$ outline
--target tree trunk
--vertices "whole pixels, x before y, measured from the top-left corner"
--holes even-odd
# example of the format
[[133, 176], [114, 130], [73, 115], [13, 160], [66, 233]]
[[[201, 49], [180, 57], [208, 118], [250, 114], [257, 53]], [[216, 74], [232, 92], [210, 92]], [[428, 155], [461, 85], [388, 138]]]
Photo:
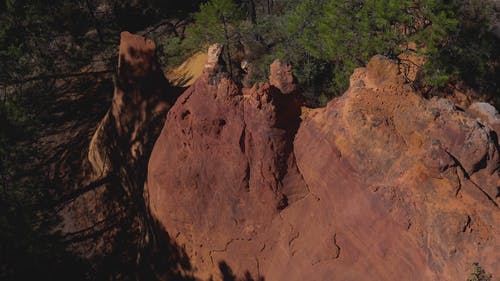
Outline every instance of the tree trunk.
[[249, 10], [251, 22], [254, 24], [258, 23], [257, 22], [256, 17], [256, 9], [254, 0], [249, 0], [249, 6], [250, 12]]
[[227, 53], [228, 61], [228, 69], [231, 77], [233, 77], [232, 65], [232, 61], [230, 49], [229, 33], [228, 35], [226, 20], [224, 16], [222, 16], [222, 20], [223, 24], [225, 38], [226, 44]]
[[94, 23], [94, 25], [98, 34], [99, 39], [100, 43], [103, 43], [104, 41], [100, 26], [96, 17], [93, 10], [90, 0], [86, 0], [86, 5], [90, 15]]

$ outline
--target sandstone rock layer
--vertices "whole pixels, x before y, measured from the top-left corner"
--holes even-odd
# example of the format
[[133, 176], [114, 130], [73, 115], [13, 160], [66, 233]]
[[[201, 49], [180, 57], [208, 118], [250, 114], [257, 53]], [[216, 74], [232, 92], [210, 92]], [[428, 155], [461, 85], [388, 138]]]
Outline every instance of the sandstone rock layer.
[[260, 83], [249, 89], [241, 89], [224, 74], [208, 69], [177, 101], [171, 109], [151, 155], [146, 189], [152, 213], [173, 239], [185, 249], [193, 266], [192, 274], [202, 279], [223, 280], [228, 269], [237, 276], [261, 280], [465, 280], [471, 270], [471, 263], [477, 261], [487, 271], [499, 276], [500, 215], [498, 138], [492, 127], [443, 99], [425, 100], [415, 93], [400, 74], [398, 66], [386, 58], [378, 56], [372, 59], [366, 68], [357, 69], [351, 78], [351, 86], [344, 95], [331, 101], [325, 108], [301, 111], [299, 98], [288, 65], [273, 64], [271, 83]]

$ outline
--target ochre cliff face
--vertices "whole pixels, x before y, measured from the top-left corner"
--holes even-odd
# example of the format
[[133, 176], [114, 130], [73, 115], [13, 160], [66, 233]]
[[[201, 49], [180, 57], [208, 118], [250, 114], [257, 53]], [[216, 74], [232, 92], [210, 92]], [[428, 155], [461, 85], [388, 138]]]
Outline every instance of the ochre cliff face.
[[[212, 274], [212, 264], [218, 261], [227, 244], [253, 240], [256, 234], [264, 232], [287, 203], [283, 181], [289, 166], [294, 166], [292, 141], [299, 124], [300, 105], [295, 95], [284, 96], [273, 86], [264, 82], [242, 92], [235, 83], [220, 73], [213, 73], [212, 65], [208, 64], [203, 76], [179, 98], [179, 102], [168, 113], [167, 120], [150, 160], [147, 191], [152, 211], [171, 235], [176, 237], [176, 243], [187, 244], [194, 264], [203, 267], [202, 276], [207, 277]], [[240, 262], [242, 268], [251, 267], [257, 271], [256, 259], [250, 256]], [[252, 243], [244, 247], [253, 247]], [[177, 209], [173, 213], [171, 207]], [[177, 188], [164, 188], [168, 186]]]
[[462, 280], [468, 277], [472, 262], [478, 261], [482, 267], [499, 277], [500, 260], [498, 256], [500, 241], [499, 159], [497, 134], [489, 126], [443, 99], [426, 100], [417, 95], [399, 74], [398, 65], [389, 60], [376, 55], [365, 68], [357, 69], [351, 78], [351, 86], [343, 96], [333, 100], [323, 109], [300, 109], [300, 100], [288, 66], [277, 63], [271, 69], [270, 83], [260, 83], [249, 89], [241, 89], [229, 78], [208, 65], [203, 75], [177, 101], [168, 113], [166, 122], [151, 155], [145, 189], [152, 213], [174, 241], [185, 249], [193, 266], [192, 274], [199, 278], [220, 280], [228, 274], [268, 280]]
[[342, 250], [338, 262], [328, 265], [328, 271], [333, 269], [334, 276], [343, 276], [338, 280], [460, 280], [467, 276], [471, 261], [478, 261], [488, 270], [498, 276], [499, 221], [498, 197], [498, 145], [495, 133], [466, 113], [456, 110], [445, 100], [423, 100], [398, 78], [396, 65], [380, 57], [374, 57], [366, 69], [358, 69], [352, 77], [351, 88], [341, 97], [331, 102], [326, 108], [313, 111], [305, 118], [296, 137], [294, 147], [299, 168], [311, 191], [322, 200], [310, 204], [320, 212], [326, 212], [324, 220], [313, 223], [306, 221], [308, 226], [332, 224], [330, 232], [337, 233], [337, 243]]

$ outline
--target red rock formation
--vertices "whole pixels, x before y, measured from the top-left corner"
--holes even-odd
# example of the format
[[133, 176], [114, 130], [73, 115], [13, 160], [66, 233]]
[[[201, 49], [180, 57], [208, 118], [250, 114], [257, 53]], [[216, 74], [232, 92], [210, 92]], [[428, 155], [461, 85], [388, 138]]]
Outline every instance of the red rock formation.
[[[91, 142], [89, 152], [89, 159], [97, 178], [107, 175], [114, 166], [121, 165], [125, 162], [133, 162], [139, 161], [146, 154], [147, 146], [153, 144], [157, 134], [153, 132], [159, 128], [153, 124], [164, 121], [164, 116], [169, 107], [168, 101], [173, 101], [173, 94], [168, 95], [170, 88], [156, 59], [156, 47], [154, 41], [122, 31], [119, 53], [118, 72], [114, 95], [111, 108], [99, 126]], [[130, 164], [135, 167], [134, 162]], [[125, 155], [116, 155], [120, 153]]]
[[[351, 87], [344, 96], [331, 102], [326, 108], [313, 111], [302, 124], [295, 141], [295, 149], [298, 165], [312, 192], [320, 198], [324, 208], [334, 209], [329, 219], [343, 253], [344, 267], [332, 264], [336, 276], [345, 276], [339, 280], [458, 280], [466, 277], [472, 261], [478, 260], [491, 272], [498, 276], [498, 256], [494, 253], [500, 239], [498, 229], [499, 222], [498, 203], [494, 190], [498, 185], [498, 145], [493, 132], [466, 114], [456, 110], [445, 100], [423, 100], [398, 78], [396, 69], [390, 61], [376, 56], [365, 69], [358, 69], [352, 78]], [[479, 184], [479, 178], [485, 179]]]
[[[215, 65], [208, 64], [203, 76], [179, 98], [179, 102], [169, 112], [164, 129], [159, 138], [150, 162], [150, 174], [147, 184], [152, 211], [168, 231], [175, 237], [178, 243], [186, 244], [196, 266], [203, 269], [202, 276], [207, 277], [214, 273], [212, 264], [229, 241], [248, 240], [264, 230], [287, 204], [287, 198], [282, 184], [288, 165], [294, 161], [291, 156], [293, 136], [298, 128], [300, 105], [293, 95], [284, 96], [275, 88], [266, 83], [258, 84], [242, 93], [235, 83], [220, 73], [214, 72]], [[240, 262], [242, 268], [248, 267], [248, 260]], [[177, 205], [177, 212], [170, 212], [173, 205]], [[255, 260], [251, 257], [251, 265], [255, 270]], [[180, 204], [187, 207], [180, 208]]]
[[299, 88], [297, 84], [296, 85], [296, 80], [292, 72], [292, 66], [289, 64], [285, 64], [279, 60], [275, 60], [270, 67], [270, 72], [269, 83], [277, 88], [284, 94], [298, 93]]
[[[120, 265], [126, 267], [130, 264], [135, 265], [141, 237], [145, 231], [143, 223], [145, 207], [142, 197], [148, 159], [154, 143], [161, 129], [167, 111], [175, 96], [156, 60], [155, 45], [152, 41], [126, 32], [122, 32], [119, 52], [118, 71], [115, 82], [115, 89], [111, 107], [97, 128], [89, 147], [88, 158], [92, 171], [88, 177], [87, 185], [75, 191], [75, 198], [66, 203], [62, 213], [64, 217], [63, 231], [76, 242], [72, 244], [73, 248], [87, 258], [106, 257], [113, 261], [115, 266]], [[103, 262], [95, 267], [107, 267]], [[109, 272], [114, 272], [108, 268], [104, 269]]]
[[[500, 276], [498, 250], [500, 239], [498, 142], [494, 130], [442, 99], [424, 100], [407, 85], [396, 64], [378, 55], [372, 59], [366, 68], [357, 69], [351, 79], [351, 88], [341, 97], [333, 100], [324, 108], [304, 111], [299, 127], [300, 104], [295, 94], [284, 95], [280, 90], [293, 88], [288, 79], [271, 75], [271, 85], [263, 82], [243, 91], [223, 74], [208, 69], [202, 77], [180, 97], [168, 114], [164, 127], [151, 155], [146, 189], [152, 212], [174, 240], [185, 248], [193, 265], [193, 273], [200, 278], [222, 280], [229, 270], [236, 275], [268, 280], [461, 280], [467, 278], [474, 260], [495, 276]], [[271, 73], [289, 73], [288, 67]]]

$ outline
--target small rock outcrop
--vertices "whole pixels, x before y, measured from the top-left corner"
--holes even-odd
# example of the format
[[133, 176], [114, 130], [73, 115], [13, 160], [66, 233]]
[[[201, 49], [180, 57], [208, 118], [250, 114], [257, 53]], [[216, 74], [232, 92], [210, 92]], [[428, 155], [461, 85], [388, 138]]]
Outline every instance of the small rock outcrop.
[[[162, 122], [169, 107], [169, 100], [171, 103], [174, 97], [168, 95], [170, 87], [156, 59], [156, 47], [153, 41], [124, 31], [121, 36], [118, 65], [118, 73], [115, 83], [115, 91], [111, 108], [99, 126], [90, 144], [89, 153], [89, 160], [97, 177], [103, 177], [125, 163], [129, 163], [131, 167], [136, 167], [136, 162], [149, 155], [148, 151], [156, 138], [158, 128], [157, 124]], [[124, 147], [128, 148], [125, 152]]]
[[467, 111], [473, 115], [473, 116], [477, 117], [479, 122], [486, 124], [495, 130], [495, 132], [500, 132], [500, 116], [498, 112], [495, 107], [488, 103], [480, 102], [475, 102], [469, 106]]
[[204, 74], [173, 105], [151, 155], [146, 186], [151, 212], [175, 242], [184, 248], [192, 264], [192, 274], [202, 279], [226, 280], [224, 273], [229, 270], [236, 275], [261, 280], [457, 280], [467, 278], [472, 262], [478, 261], [485, 270], [499, 277], [498, 245], [500, 241], [499, 155], [497, 134], [492, 127], [466, 112], [457, 109], [445, 99], [423, 99], [406, 83], [396, 63], [376, 55], [365, 68], [357, 69], [352, 76], [349, 90], [323, 108], [313, 110], [301, 108], [300, 98], [289, 66], [276, 61], [271, 68], [270, 83], [260, 83], [251, 88], [241, 89], [213, 63], [208, 64]]
[[298, 85], [294, 76], [293, 76], [291, 64], [285, 64], [279, 60], [275, 60], [270, 67], [270, 72], [269, 83], [277, 88], [284, 94], [288, 94], [297, 93], [299, 89]]

